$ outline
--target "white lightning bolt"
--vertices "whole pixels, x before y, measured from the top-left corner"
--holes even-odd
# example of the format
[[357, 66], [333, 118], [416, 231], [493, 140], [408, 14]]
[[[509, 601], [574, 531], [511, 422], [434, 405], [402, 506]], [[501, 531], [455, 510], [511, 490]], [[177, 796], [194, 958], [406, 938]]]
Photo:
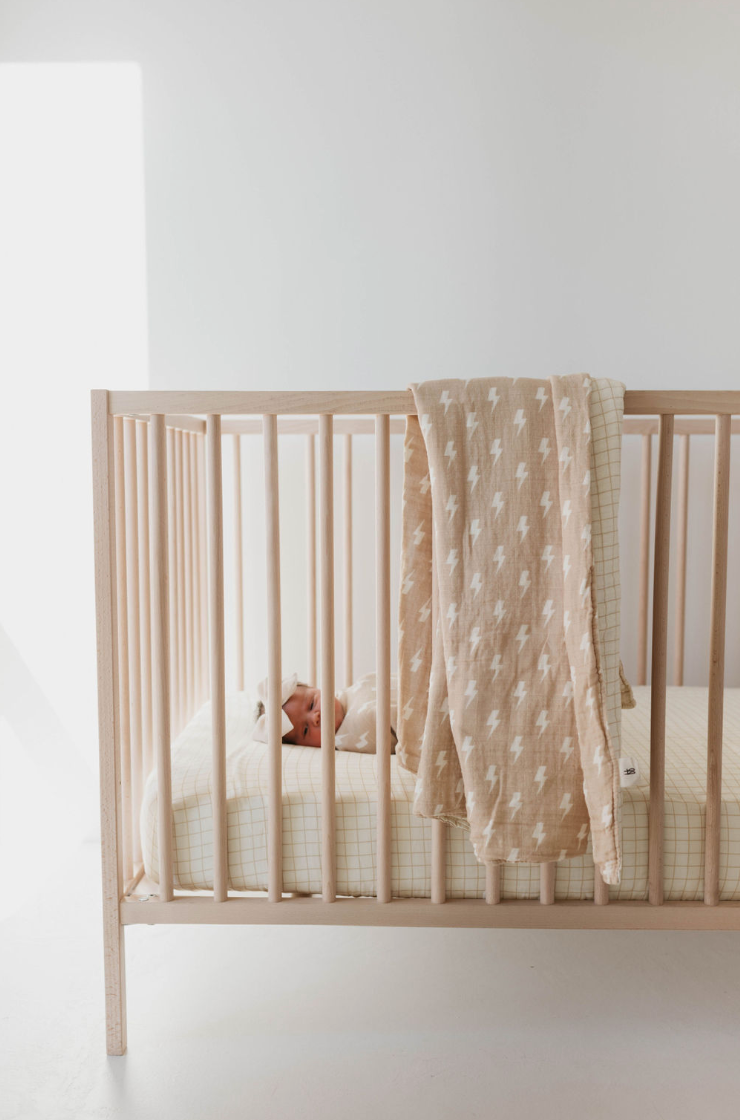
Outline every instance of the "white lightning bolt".
[[471, 484], [471, 494], [472, 494], [478, 481], [479, 481], [480, 475], [477, 465], [473, 464], [470, 469], [468, 476], [468, 480]]
[[547, 545], [543, 551], [541, 559], [544, 563], [545, 561], [548, 570], [554, 558], [553, 552], [553, 548], [551, 545]]
[[436, 762], [438, 777], [447, 764], [447, 751], [443, 750], [438, 752]]
[[507, 858], [507, 862], [514, 862], [518, 861], [519, 853], [519, 848], [512, 848]]
[[548, 398], [545, 388], [541, 386], [537, 389], [536, 398], [534, 398], [540, 402], [539, 411], [541, 411]]
[[488, 399], [492, 404], [491, 411], [494, 411], [499, 401], [499, 395], [497, 389], [494, 387], [489, 390]]
[[526, 462], [523, 461], [518, 464], [515, 476], [518, 481], [518, 489], [520, 489], [523, 482], [528, 477], [528, 473], [526, 469]]
[[591, 529], [591, 524], [587, 523], [584, 527], [582, 531], [581, 538], [584, 542], [583, 548], [585, 549], [589, 547], [591, 543], [591, 538], [592, 534]]
[[410, 717], [414, 710], [412, 706], [411, 701], [408, 701], [404, 707], [402, 717], [404, 721], [407, 721]]
[[563, 397], [560, 402], [559, 406], [559, 410], [563, 412], [563, 419], [565, 419], [571, 410], [570, 402], [568, 397]]
[[537, 839], [537, 847], [538, 849], [542, 841], [546, 835], [544, 828], [543, 822], [537, 822], [536, 826], [532, 834], [533, 838]]
[[490, 788], [489, 792], [492, 792], [494, 787], [497, 780], [497, 776], [496, 771], [497, 769], [496, 764], [491, 764], [488, 769], [485, 780], [490, 783]]
[[509, 808], [512, 808], [511, 820], [515, 819], [517, 812], [521, 809], [522, 801], [522, 796], [520, 792], [515, 792], [509, 804]]
[[501, 721], [498, 718], [498, 710], [493, 710], [490, 714], [487, 721], [487, 726], [490, 728], [489, 733], [489, 739], [499, 725]]
[[522, 543], [529, 530], [528, 519], [526, 515], [521, 515], [517, 526], [517, 530], [521, 535], [520, 544]]
[[421, 429], [425, 439], [430, 430], [432, 425], [431, 420], [429, 414], [424, 414], [421, 419], [420, 424]]
[[440, 404], [444, 405], [446, 415], [450, 404], [452, 403], [449, 394], [448, 390], [444, 390], [441, 395], [440, 400]]
[[454, 625], [458, 616], [459, 612], [456, 603], [450, 603], [447, 613], [446, 617], [449, 623], [450, 627]]
[[592, 686], [587, 689], [586, 706], [591, 710], [591, 714], [593, 715], [594, 705], [594, 691]]
[[602, 825], [606, 828], [612, 827], [613, 819], [613, 814], [610, 806], [608, 804], [603, 806], [602, 810], [601, 821]]
[[425, 622], [429, 617], [431, 613], [431, 597], [419, 610], [418, 614], [419, 622]]
[[[456, 670], [457, 666], [456, 664], [456, 660], [454, 656], [450, 656], [447, 660], [446, 665], [446, 669], [448, 678], [451, 678]], [[452, 712], [450, 712], [450, 717], [452, 721]]]
[[406, 595], [414, 585], [414, 577], [410, 574], [405, 577], [404, 582], [402, 588], [402, 594]]
[[492, 816], [483, 831], [483, 835], [486, 839], [486, 843], [490, 842], [491, 836], [495, 830], [494, 825], [494, 820], [493, 816]]
[[482, 583], [480, 573], [476, 572], [473, 576], [470, 587], [471, 590], [474, 590], [476, 598], [482, 587]]
[[425, 534], [421, 524], [416, 528], [414, 535], [414, 546], [418, 548], [425, 536]]
[[416, 673], [420, 667], [422, 663], [422, 651], [423, 650], [419, 649], [412, 659], [411, 666], [411, 672]]
[[468, 698], [466, 708], [468, 707], [477, 694], [478, 691], [475, 680], [469, 680], [466, 689], [465, 696]]
[[420, 480], [419, 487], [422, 494], [426, 494], [430, 487], [430, 477], [428, 473], [424, 478]]
[[587, 494], [590, 492], [591, 476], [590, 470], [587, 470], [582, 483], [585, 488]]
[[571, 810], [572, 806], [572, 799], [571, 794], [566, 792], [561, 800], [559, 808], [563, 811], [561, 817], [561, 822]]
[[490, 668], [494, 675], [494, 680], [496, 680], [501, 671], [502, 667], [502, 657], [500, 654], [496, 654], [493, 658]]
[[587, 838], [588, 832], [588, 824], [584, 823], [581, 827], [577, 836], [577, 838], [581, 843]]
[[572, 461], [572, 458], [569, 447], [563, 447], [559, 457], [559, 461], [562, 465], [564, 471], [568, 469]]
[[547, 779], [546, 776], [546, 765], [541, 765], [537, 771], [534, 780], [539, 785], [538, 793], [541, 794], [545, 783]]
[[528, 632], [529, 628], [528, 624], [522, 624], [516, 636], [516, 640], [519, 644], [519, 654], [521, 654], [523, 648], [529, 636]]
[[522, 736], [516, 736], [512, 742], [509, 751], [515, 755], [515, 762], [517, 762], [522, 751]]
[[471, 649], [470, 653], [471, 657], [476, 653], [477, 646], [480, 642], [480, 627], [475, 627], [471, 632], [469, 639], [471, 645]]
[[543, 438], [540, 443], [538, 450], [542, 457], [542, 465], [546, 461], [551, 449], [549, 443], [549, 438]]
[[573, 699], [574, 693], [574, 687], [572, 681], [567, 681], [564, 686], [562, 695], [565, 700], [566, 709]]
[[519, 408], [516, 412], [513, 422], [517, 427], [517, 436], [519, 436], [526, 423], [526, 417], [523, 409]]
[[584, 655], [584, 663], [587, 661], [590, 649], [590, 636], [588, 632], [584, 632], [581, 639], [580, 648]]
[[595, 750], [593, 758], [593, 765], [596, 766], [599, 777], [601, 776], [602, 765], [603, 761], [603, 754], [602, 745], [598, 744]]
[[519, 706], [527, 694], [525, 687], [524, 681], [520, 680], [517, 685], [517, 687], [513, 694], [518, 701], [517, 707]]
[[456, 512], [459, 507], [456, 495], [451, 494], [448, 499], [446, 506], [446, 510], [450, 515], [450, 522], [452, 521]]
[[454, 443], [454, 440], [449, 440], [446, 445], [444, 454], [449, 459], [448, 466], [449, 467], [456, 457], [457, 454]]
[[472, 736], [466, 736], [463, 743], [461, 748], [465, 755], [466, 760], [473, 749], [475, 745], [471, 737]]
[[565, 525], [568, 526], [569, 518], [572, 512], [571, 502], [570, 499], [566, 499], [563, 504], [562, 512], [562, 516], [565, 520]]
[[538, 665], [538, 669], [542, 674], [541, 682], [545, 680], [548, 674], [552, 670], [549, 661], [549, 656], [546, 652], [540, 655]]
[[496, 510], [496, 519], [504, 505], [504, 501], [503, 499], [502, 492], [498, 491], [494, 495], [492, 503], [492, 508]]
[[468, 530], [469, 534], [472, 538], [473, 545], [476, 543], [481, 531], [480, 527], [480, 523], [479, 519], [474, 519], [471, 523]]
[[548, 626], [554, 614], [553, 600], [549, 599], [545, 602], [542, 613], [546, 618], [545, 625]]
[[565, 737], [560, 749], [560, 753], [563, 753], [567, 762], [573, 752], [573, 741], [572, 737]]
[[357, 750], [363, 750], [367, 747], [368, 743], [368, 732], [364, 731], [357, 743]]
[[550, 498], [550, 493], [548, 489], [542, 493], [539, 505], [543, 508], [543, 518], [546, 517], [553, 504], [552, 500]]
[[523, 570], [520, 575], [519, 586], [521, 589], [520, 598], [524, 595], [531, 585], [531, 581], [529, 577], [529, 570]]
[[445, 718], [449, 718], [450, 714], [449, 703], [449, 698], [445, 697], [439, 709], [439, 713], [441, 716], [440, 724], [444, 722]]
[[502, 545], [498, 545], [496, 550], [494, 554], [493, 559], [498, 563], [497, 572], [499, 572], [506, 558], [503, 547]]
[[490, 454], [494, 457], [494, 466], [495, 466], [502, 453], [501, 440], [502, 439], [498, 438], [493, 440], [490, 450]]
[[472, 436], [479, 423], [477, 420], [477, 413], [475, 411], [467, 413], [466, 426]]
[[548, 710], [541, 710], [535, 725], [540, 728], [540, 738], [549, 725], [549, 721], [547, 718], [548, 714]]
[[499, 625], [502, 621], [506, 613], [504, 605], [504, 601], [499, 599], [496, 603], [493, 614], [496, 620], [496, 624]]
[[563, 567], [564, 579], [567, 579], [571, 566], [570, 561], [570, 555], [565, 555], [563, 559]]
[[457, 549], [451, 549], [449, 553], [446, 561], [449, 566], [450, 564], [450, 576], [453, 572], [458, 562]]
[[563, 619], [564, 631], [566, 635], [570, 625], [571, 620], [569, 611], [565, 610], [564, 612]]

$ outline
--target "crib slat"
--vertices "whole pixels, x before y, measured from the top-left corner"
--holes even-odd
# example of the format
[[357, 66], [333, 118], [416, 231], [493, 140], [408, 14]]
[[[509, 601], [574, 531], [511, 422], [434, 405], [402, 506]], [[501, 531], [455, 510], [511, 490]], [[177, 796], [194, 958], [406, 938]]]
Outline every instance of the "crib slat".
[[489, 863], [485, 865], [486, 867], [486, 889], [485, 899], [487, 904], [499, 904], [501, 900], [501, 865]]
[[684, 668], [686, 585], [688, 521], [689, 451], [689, 434], [682, 434], [679, 438], [679, 463], [678, 496], [675, 620], [675, 637], [673, 683], [677, 686], [683, 686]]
[[655, 521], [651, 687], [650, 801], [649, 807], [648, 895], [651, 904], [662, 905], [664, 893], [663, 872], [666, 689], [668, 601], [668, 587], [674, 421], [673, 414], [660, 416]]
[[555, 903], [555, 886], [556, 866], [555, 862], [540, 863], [540, 903], [544, 905], [550, 905]]
[[233, 448], [233, 523], [234, 545], [234, 577], [235, 667], [235, 686], [238, 691], [244, 691], [244, 600], [243, 555], [242, 502], [241, 473], [241, 436], [236, 434], [232, 436]]
[[134, 867], [142, 860], [139, 820], [142, 791], [142, 715], [141, 696], [142, 692], [140, 651], [141, 640], [139, 589], [138, 497], [136, 441], [136, 420], [124, 418], [123, 423], [124, 450], [126, 562], [126, 583], [130, 720], [132, 847]]
[[185, 631], [184, 651], [186, 690], [186, 721], [191, 718], [194, 708], [194, 661], [193, 616], [192, 525], [191, 516], [190, 469], [190, 434], [182, 430], [180, 434], [182, 441], [182, 466], [183, 480], [182, 499], [183, 521], [183, 564]]
[[202, 702], [201, 658], [200, 653], [202, 640], [200, 596], [201, 588], [199, 566], [200, 561], [199, 540], [198, 490], [197, 467], [197, 434], [188, 432], [185, 436], [189, 446], [188, 462], [189, 466], [189, 483], [190, 505], [188, 514], [191, 526], [191, 580], [190, 584], [192, 629], [192, 648], [190, 652], [193, 678], [193, 710], [197, 709]]
[[643, 434], [642, 439], [640, 535], [640, 560], [639, 585], [637, 685], [647, 685], [648, 637], [650, 544], [651, 466], [652, 434]]
[[721, 819], [722, 759], [727, 575], [731, 432], [731, 416], [716, 416], [712, 567], [708, 715], [708, 740], [704, 898], [705, 903], [713, 906], [719, 903], [720, 890], [719, 875]]
[[180, 703], [179, 720], [180, 729], [186, 723], [188, 716], [187, 674], [186, 661], [187, 637], [186, 627], [185, 552], [184, 501], [183, 470], [183, 431], [177, 428], [175, 432], [176, 504], [176, 514], [177, 598], [179, 640], [178, 647], [178, 666]]
[[199, 533], [198, 538], [201, 591], [200, 604], [201, 645], [200, 650], [203, 700], [210, 696], [210, 675], [208, 641], [209, 628], [208, 609], [207, 519], [206, 498], [205, 436], [197, 436], [197, 481], [199, 516]]
[[598, 867], [594, 866], [594, 903], [598, 905], [607, 905], [609, 902], [609, 891], [608, 884], [605, 883], [599, 871]]
[[143, 779], [147, 778], [152, 768], [152, 707], [151, 684], [151, 622], [149, 544], [148, 461], [147, 423], [136, 421], [137, 475], [137, 501], [138, 517], [140, 636], [142, 729]]
[[208, 414], [206, 420], [206, 440], [208, 508], [209, 586], [210, 654], [212, 721], [212, 802], [213, 824], [214, 880], [213, 898], [218, 902], [226, 901], [228, 893], [228, 862], [227, 839], [225, 712], [224, 594], [221, 417], [217, 414]]
[[316, 585], [316, 496], [315, 473], [315, 435], [309, 434], [306, 438], [306, 530], [307, 552], [307, 648], [308, 682], [315, 687], [318, 683], [317, 676], [317, 608]]
[[125, 882], [129, 882], [133, 875], [131, 762], [130, 707], [129, 675], [126, 546], [125, 483], [125, 457], [123, 419], [117, 415], [114, 419], [115, 500], [115, 524], [118, 642], [118, 661], [121, 769], [123, 873]]
[[349, 687], [353, 682], [353, 566], [352, 543], [353, 539], [352, 504], [352, 435], [348, 432], [344, 437], [344, 610], [344, 679], [345, 687]]
[[321, 685], [322, 709], [328, 716], [321, 721], [322, 800], [322, 897], [325, 902], [334, 902], [336, 897], [335, 744], [335, 731], [333, 715], [333, 699], [335, 692], [334, 587], [333, 447], [333, 415], [321, 414], [319, 418], [319, 485], [320, 493], [319, 516], [320, 598], [321, 622]]
[[267, 709], [269, 778], [268, 783], [268, 900], [274, 902], [281, 901], [283, 886], [282, 857], [282, 775], [281, 682], [282, 676], [279, 505], [279, 476], [277, 415], [264, 415], [263, 419], [266, 531], [267, 614], [268, 628], [268, 694]]
[[150, 564], [152, 619], [152, 687], [154, 746], [157, 773], [158, 807], [159, 895], [161, 901], [171, 901], [173, 897], [172, 824], [172, 798], [170, 740], [170, 694], [168, 553], [167, 466], [164, 414], [153, 414], [149, 423], [149, 501], [150, 523]]
[[447, 826], [445, 822], [433, 818], [431, 822], [432, 826], [431, 873], [431, 899], [432, 903], [440, 904], [446, 902], [446, 860]]
[[169, 669], [171, 734], [176, 735], [179, 729], [180, 696], [179, 689], [178, 653], [180, 642], [178, 623], [177, 598], [176, 516], [175, 465], [175, 429], [169, 428], [166, 433], [167, 532], [168, 558], [168, 616], [169, 620], [168, 641], [170, 664]]
[[390, 455], [389, 416], [380, 414], [376, 419], [376, 642], [376, 749], [378, 794], [377, 813], [377, 879], [376, 894], [379, 902], [390, 902], [392, 893], [391, 874], [391, 739], [390, 666]]

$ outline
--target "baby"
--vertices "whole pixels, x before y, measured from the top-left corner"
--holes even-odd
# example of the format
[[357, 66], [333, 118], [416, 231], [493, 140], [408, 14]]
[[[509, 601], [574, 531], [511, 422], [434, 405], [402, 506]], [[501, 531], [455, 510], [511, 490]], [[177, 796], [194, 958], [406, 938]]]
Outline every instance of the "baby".
[[[336, 749], [364, 753], [376, 753], [376, 674], [367, 674], [334, 697], [333, 713]], [[296, 673], [281, 681], [282, 715], [282, 742], [297, 746], [320, 747], [322, 718], [329, 718], [328, 712], [322, 712], [321, 690], [298, 680]], [[253, 739], [267, 743], [267, 732], [265, 706], [267, 699], [267, 679], [256, 686], [259, 697], [257, 708], [258, 717], [253, 733]], [[397, 738], [395, 733], [397, 714], [397, 679], [391, 676], [391, 751], [395, 749]]]

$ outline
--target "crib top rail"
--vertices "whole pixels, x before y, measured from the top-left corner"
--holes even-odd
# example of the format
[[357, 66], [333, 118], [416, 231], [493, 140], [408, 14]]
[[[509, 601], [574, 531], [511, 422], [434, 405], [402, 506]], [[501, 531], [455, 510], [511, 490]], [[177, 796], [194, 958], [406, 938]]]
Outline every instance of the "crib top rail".
[[[115, 415], [137, 414], [232, 415], [363, 415], [414, 415], [416, 411], [413, 395], [410, 391], [244, 391], [193, 391], [150, 390], [146, 391], [108, 391], [108, 413]], [[682, 416], [721, 415], [740, 415], [740, 391], [627, 390], [625, 394], [625, 414], [635, 416], [676, 415]]]

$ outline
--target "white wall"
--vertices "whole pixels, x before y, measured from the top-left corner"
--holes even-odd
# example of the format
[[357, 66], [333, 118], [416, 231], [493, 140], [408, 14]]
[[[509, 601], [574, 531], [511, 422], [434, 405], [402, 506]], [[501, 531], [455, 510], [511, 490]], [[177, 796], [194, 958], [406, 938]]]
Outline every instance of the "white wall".
[[[95, 3], [5, 2], [0, 40], [2, 58], [134, 60], [142, 67], [145, 151], [151, 384], [160, 387], [395, 388], [421, 377], [493, 374], [538, 375], [585, 370], [639, 387], [738, 387], [740, 99], [737, 59], [739, 6], [648, 2], [397, 2], [228, 3], [211, 0]], [[702, 678], [705, 659], [706, 546], [708, 475], [696, 481], [690, 570], [703, 595], [690, 610], [689, 680]], [[286, 556], [286, 660], [299, 661], [302, 646], [301, 573], [297, 553]], [[634, 666], [635, 543], [625, 523], [625, 661]], [[286, 472], [297, 471], [297, 490], [285, 484], [283, 534], [288, 541], [300, 514], [300, 448], [286, 451]], [[247, 670], [259, 674], [263, 648], [258, 591], [250, 617], [257, 631]], [[358, 669], [370, 646], [373, 621], [360, 601]], [[372, 535], [358, 528], [357, 562], [370, 568]], [[730, 627], [730, 668], [740, 681], [740, 649]], [[625, 512], [631, 509], [635, 479], [630, 466]], [[257, 574], [262, 542], [254, 538]]]

